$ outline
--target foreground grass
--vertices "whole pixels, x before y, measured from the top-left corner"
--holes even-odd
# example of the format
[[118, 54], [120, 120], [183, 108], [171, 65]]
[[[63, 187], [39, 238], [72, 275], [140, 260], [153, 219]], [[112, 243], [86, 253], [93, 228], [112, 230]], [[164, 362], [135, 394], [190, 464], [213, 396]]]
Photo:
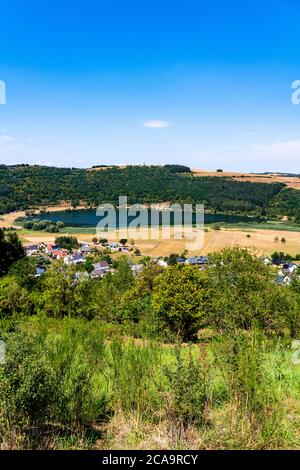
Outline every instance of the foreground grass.
[[57, 320], [35, 316], [23, 322], [1, 322], [1, 331], [7, 342], [7, 365], [0, 367], [0, 449], [38, 448], [165, 449], [245, 449], [300, 448], [299, 422], [300, 418], [300, 366], [292, 366], [289, 339], [268, 338], [259, 332], [233, 334], [229, 337], [213, 335], [198, 343], [176, 345], [142, 339], [130, 338], [123, 328], [98, 322], [69, 319]]

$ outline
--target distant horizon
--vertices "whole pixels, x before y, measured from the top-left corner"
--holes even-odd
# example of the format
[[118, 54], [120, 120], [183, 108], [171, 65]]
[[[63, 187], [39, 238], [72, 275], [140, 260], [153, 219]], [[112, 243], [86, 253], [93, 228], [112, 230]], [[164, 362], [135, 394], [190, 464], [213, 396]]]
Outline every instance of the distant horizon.
[[[153, 166], [158, 167], [163, 167], [172, 163], [159, 163], [155, 164], [151, 163], [147, 164], [148, 163], [122, 164], [109, 164], [101, 163], [86, 167], [80, 166], [67, 166], [58, 164], [54, 165], [38, 163], [32, 163], [23, 162], [10, 164], [0, 162], [0, 168], [2, 164], [8, 167], [23, 166], [37, 166], [53, 168], [60, 168], [88, 170], [92, 170], [94, 168], [103, 167], [103, 169], [115, 167], [118, 168], [124, 168], [134, 166], [145, 167], [149, 167]], [[221, 174], [219, 173], [254, 174], [288, 174], [298, 176], [300, 173], [287, 171], [277, 171], [269, 170], [257, 172], [253, 171], [241, 171], [232, 169], [222, 168], [196, 168], [190, 167], [185, 163], [179, 162], [173, 163], [174, 165], [181, 165], [189, 167], [192, 172], [215, 173]]]

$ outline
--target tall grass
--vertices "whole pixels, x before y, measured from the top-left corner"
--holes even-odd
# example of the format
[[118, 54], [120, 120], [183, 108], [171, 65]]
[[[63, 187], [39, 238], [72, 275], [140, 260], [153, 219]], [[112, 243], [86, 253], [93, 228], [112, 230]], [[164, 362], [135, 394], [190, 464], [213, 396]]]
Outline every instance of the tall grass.
[[237, 331], [229, 337], [222, 336], [194, 345], [174, 345], [138, 339], [130, 339], [100, 322], [71, 319], [58, 320], [37, 317], [1, 329], [7, 343], [7, 364], [0, 367], [0, 448], [54, 448], [125, 447], [204, 448], [297, 448], [300, 444], [298, 425], [300, 417], [300, 367], [292, 365], [289, 340], [270, 338], [255, 328], [250, 332]]

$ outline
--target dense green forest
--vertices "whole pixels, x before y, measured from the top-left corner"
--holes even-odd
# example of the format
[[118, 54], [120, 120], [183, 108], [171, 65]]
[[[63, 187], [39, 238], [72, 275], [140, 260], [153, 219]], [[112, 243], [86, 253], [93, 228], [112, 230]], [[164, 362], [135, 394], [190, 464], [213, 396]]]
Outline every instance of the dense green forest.
[[71, 201], [74, 206], [82, 202], [88, 206], [94, 206], [104, 202], [117, 203], [120, 195], [128, 195], [128, 203], [156, 203], [164, 201], [186, 203], [204, 203], [207, 209], [213, 211], [275, 216], [285, 214], [300, 219], [300, 192], [292, 189], [286, 189], [284, 185], [280, 183], [269, 184], [234, 181], [228, 178], [208, 177], [195, 177], [188, 173], [182, 173], [189, 168], [178, 165], [154, 166], [150, 167], [132, 166], [122, 169], [115, 167], [98, 170], [92, 170], [22, 165], [14, 166], [1, 165], [0, 170], [0, 214], [20, 209], [25, 209], [35, 206], [55, 204], [61, 201]]
[[[187, 265], [172, 265], [165, 269], [149, 260], [140, 274], [133, 276], [126, 257], [120, 257], [115, 263], [115, 271], [101, 279], [83, 278], [74, 283], [76, 268], [54, 261], [40, 277], [35, 276], [35, 259], [24, 256], [17, 237], [0, 231], [1, 270], [0, 275], [0, 338], [6, 345], [5, 363], [0, 359], [0, 449], [237, 449], [299, 448], [300, 388], [300, 368], [292, 358], [299, 353], [291, 349], [293, 338], [300, 338], [300, 284], [297, 275], [289, 286], [280, 286], [275, 283], [276, 268], [264, 265], [257, 257], [237, 247], [210, 255], [207, 270]], [[102, 258], [100, 252], [92, 256]]]

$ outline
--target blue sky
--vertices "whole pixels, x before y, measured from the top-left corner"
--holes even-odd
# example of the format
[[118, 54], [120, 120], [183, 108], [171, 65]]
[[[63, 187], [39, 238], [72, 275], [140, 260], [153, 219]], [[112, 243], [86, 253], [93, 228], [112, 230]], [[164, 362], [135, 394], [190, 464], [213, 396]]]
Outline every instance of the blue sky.
[[7, 89], [7, 104], [0, 106], [0, 163], [35, 163], [64, 166], [86, 167], [97, 164], [180, 163], [196, 168], [250, 171], [281, 171], [300, 172], [300, 107], [291, 103], [291, 83], [300, 78], [299, 24], [300, 5], [298, 1], [218, 1], [202, 2], [198, 0], [105, 1], [51, 0], [2, 0], [0, 6], [0, 79], [5, 81]]

